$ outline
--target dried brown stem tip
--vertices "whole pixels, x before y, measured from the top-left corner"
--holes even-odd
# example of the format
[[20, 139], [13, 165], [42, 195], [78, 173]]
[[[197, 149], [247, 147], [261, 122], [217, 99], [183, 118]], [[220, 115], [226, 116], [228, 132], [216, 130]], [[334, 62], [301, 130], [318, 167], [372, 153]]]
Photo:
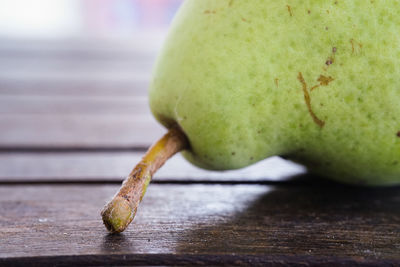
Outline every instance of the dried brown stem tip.
[[178, 152], [186, 148], [188, 144], [186, 137], [182, 131], [178, 127], [174, 127], [150, 148], [140, 162], [136, 166], [124, 181], [119, 191], [114, 197], [103, 209], [101, 213], [103, 221], [107, 229], [113, 233], [123, 232], [133, 219], [136, 213], [137, 208], [145, 193], [148, 185], [154, 173], [172, 156]]

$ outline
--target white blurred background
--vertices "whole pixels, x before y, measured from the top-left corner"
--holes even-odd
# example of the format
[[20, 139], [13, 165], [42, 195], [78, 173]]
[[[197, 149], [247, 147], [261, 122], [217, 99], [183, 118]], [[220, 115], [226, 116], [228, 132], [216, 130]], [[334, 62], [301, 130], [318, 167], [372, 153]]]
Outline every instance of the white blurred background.
[[[98, 84], [106, 80], [133, 82], [132, 80], [148, 83], [153, 63], [167, 33], [171, 21], [183, 0], [28, 0], [0, 0], [0, 60], [0, 90], [7, 90], [1, 84], [11, 80], [20, 82], [25, 81], [31, 84], [39, 79], [43, 81], [62, 77], [65, 82], [96, 80]], [[145, 85], [136, 90], [147, 89]]]
[[136, 38], [139, 36], [157, 36], [164, 34], [172, 18], [179, 6], [182, 0], [36, 0], [32, 1], [26, 0], [0, 0], [0, 38], [15, 38], [24, 39], [28, 38], [43, 39], [68, 38], [112, 38], [127, 39]]

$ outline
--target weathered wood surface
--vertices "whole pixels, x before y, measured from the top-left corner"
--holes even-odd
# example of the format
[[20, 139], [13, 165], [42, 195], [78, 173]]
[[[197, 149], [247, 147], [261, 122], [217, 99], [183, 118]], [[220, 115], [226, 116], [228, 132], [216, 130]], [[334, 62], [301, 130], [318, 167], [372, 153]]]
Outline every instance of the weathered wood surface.
[[17, 148], [25, 147], [86, 148], [100, 147], [109, 148], [115, 148], [137, 147], [146, 148], [166, 132], [164, 128], [159, 124], [150, 115], [120, 114], [113, 115], [81, 114], [66, 115], [62, 114], [54, 115], [20, 115], [0, 115], [0, 126], [1, 130], [0, 141], [0, 149]]
[[112, 236], [106, 233], [99, 215], [100, 208], [118, 189], [118, 184], [141, 158], [145, 149], [166, 131], [151, 116], [147, 103], [147, 90], [150, 80], [151, 70], [160, 41], [111, 43], [91, 41], [40, 41], [20, 42], [1, 40], [0, 45], [0, 265], [42, 265], [82, 265], [233, 265], [242, 264], [283, 266], [288, 265], [375, 265], [400, 266], [400, 188], [372, 189], [346, 187], [312, 180], [302, 167], [275, 157], [242, 170], [225, 172], [211, 172], [197, 169], [178, 156], [169, 161], [154, 178], [133, 225], [124, 234]]
[[135, 96], [131, 97], [123, 96], [99, 96], [95, 95], [89, 96], [36, 96], [32, 95], [28, 96], [3, 96], [0, 97], [0, 114], [51, 114], [55, 115], [70, 114], [74, 114], [78, 115], [83, 114], [111, 115], [126, 114], [133, 114], [137, 115], [150, 113], [147, 96]]
[[164, 38], [165, 32], [143, 34], [131, 39], [103, 39], [105, 38], [96, 39], [91, 37], [86, 39], [80, 38], [56, 39], [37, 39], [29, 38], [28, 40], [18, 39], [11, 39], [1, 38], [0, 47], [0, 58], [4, 59], [8, 58], [12, 59], [17, 58], [57, 58], [61, 60], [72, 58], [83, 60], [94, 58], [108, 59], [114, 61], [120, 59], [131, 61], [140, 58], [153, 58], [156, 54], [160, 47]]
[[149, 81], [145, 79], [138, 79], [136, 80], [130, 79], [119, 81], [104, 81], [100, 80], [88, 81], [70, 81], [66, 82], [52, 81], [32, 81], [8, 80], [0, 79], [0, 97], [7, 96], [52, 96], [61, 97], [59, 96], [68, 97], [70, 96], [75, 97], [79, 96], [86, 97], [91, 96], [124, 97], [147, 96], [149, 83]]
[[14, 41], [1, 39], [0, 48], [0, 80], [3, 82], [27, 82], [31, 83], [46, 82], [72, 83], [77, 82], [98, 82], [111, 81], [115, 82], [128, 81], [149, 81], [152, 67], [161, 43], [161, 39], [153, 40], [144, 37], [140, 42], [137, 40], [120, 42], [116, 41], [108, 42], [105, 40], [70, 40], [48, 41]]
[[147, 92], [152, 68], [160, 41], [155, 44], [146, 45], [142, 42], [111, 43], [90, 41], [62, 42], [14, 42], [3, 40], [0, 45], [0, 149], [27, 147], [79, 148], [92, 147], [147, 147], [166, 131], [152, 118], [147, 102]]
[[60, 186], [1, 186], [0, 191], [0, 264], [23, 264], [32, 261], [43, 264], [71, 264], [118, 265], [139, 264], [153, 265], [162, 264], [197, 264], [272, 263], [279, 265], [294, 263], [307, 265], [318, 264], [365, 264], [400, 265], [400, 188], [376, 189], [361, 189], [336, 186], [331, 187], [276, 187], [257, 185], [154, 185], [150, 187], [134, 222], [125, 233], [118, 235], [108, 235], [99, 219], [99, 210], [118, 187], [109, 185], [83, 186], [68, 185]]
[[[20, 183], [25, 182], [31, 183], [36, 182], [94, 182], [115, 182], [122, 181], [133, 168], [135, 164], [139, 162], [145, 152], [105, 153], [95, 153], [0, 153], [0, 183], [11, 182], [16, 182]], [[205, 170], [195, 167], [186, 161], [181, 155], [177, 155], [168, 161], [156, 174], [153, 180], [158, 181], [232, 181], [241, 182], [284, 181], [305, 173], [305, 168], [297, 164], [292, 163], [277, 157], [274, 157], [258, 163], [254, 165], [240, 170], [226, 171], [222, 172]]]

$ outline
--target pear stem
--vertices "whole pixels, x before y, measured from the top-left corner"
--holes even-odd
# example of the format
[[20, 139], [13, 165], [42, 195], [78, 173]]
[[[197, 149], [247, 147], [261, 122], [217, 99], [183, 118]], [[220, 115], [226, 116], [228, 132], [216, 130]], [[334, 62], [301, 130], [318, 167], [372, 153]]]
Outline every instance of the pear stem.
[[173, 127], [163, 137], [150, 147], [140, 162], [135, 167], [129, 175], [124, 181], [120, 189], [114, 197], [103, 209], [101, 213], [102, 218], [105, 225], [108, 230], [113, 233], [119, 233], [125, 230], [133, 219], [137, 211], [138, 205], [140, 204], [153, 175], [168, 159], [178, 152], [188, 147], [188, 142], [186, 137], [179, 127]]

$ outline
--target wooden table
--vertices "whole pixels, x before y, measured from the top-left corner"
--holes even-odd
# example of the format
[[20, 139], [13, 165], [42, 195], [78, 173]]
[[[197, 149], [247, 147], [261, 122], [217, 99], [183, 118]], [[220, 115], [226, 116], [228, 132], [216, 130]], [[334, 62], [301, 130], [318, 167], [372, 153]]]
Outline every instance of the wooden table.
[[331, 183], [308, 175], [302, 167], [279, 158], [272, 158], [243, 170], [220, 173], [200, 170], [190, 165], [178, 155], [166, 164], [154, 179], [133, 223], [124, 234], [111, 235], [106, 232], [99, 214], [102, 207], [114, 194], [122, 181], [150, 144], [165, 132], [155, 121], [148, 110], [146, 91], [156, 50], [133, 43], [113, 43], [93, 41], [44, 42], [21, 42], [1, 41], [0, 46], [0, 265], [77, 265], [232, 265], [241, 264], [282, 266], [289, 264], [305, 266], [318, 265], [400, 266], [400, 188], [354, 188]]

